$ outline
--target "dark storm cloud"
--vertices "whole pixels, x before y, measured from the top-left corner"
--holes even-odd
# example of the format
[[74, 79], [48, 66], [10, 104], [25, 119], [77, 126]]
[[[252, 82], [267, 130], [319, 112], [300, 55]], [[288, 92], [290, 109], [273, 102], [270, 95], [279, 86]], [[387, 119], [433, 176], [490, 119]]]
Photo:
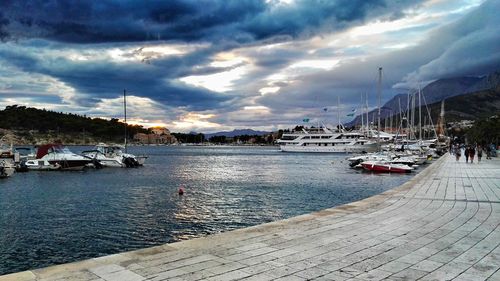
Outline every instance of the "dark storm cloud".
[[[498, 11], [500, 11], [500, 1], [490, 0], [484, 3], [479, 7], [461, 19], [449, 25], [436, 30], [424, 43], [419, 46], [420, 50], [435, 53], [430, 59], [420, 61], [420, 65], [417, 70], [410, 73], [403, 79], [407, 82], [411, 83], [442, 78], [462, 76], [484, 75], [494, 71], [500, 70], [500, 33], [498, 27], [500, 24], [500, 17], [498, 17]], [[414, 49], [415, 53], [418, 54], [418, 49]]]
[[[123, 89], [131, 90], [133, 95], [141, 97], [146, 97], [169, 106], [179, 106], [194, 110], [204, 110], [208, 108], [216, 108], [222, 102], [229, 99], [220, 93], [215, 93], [205, 89], [190, 87], [181, 83], [173, 83], [170, 78], [175, 78], [176, 71], [166, 72], [164, 68], [145, 63], [129, 62], [115, 63], [107, 61], [72, 61], [64, 57], [58, 56], [49, 58], [44, 56], [40, 56], [33, 52], [10, 48], [0, 48], [0, 56], [9, 64], [25, 72], [44, 74], [62, 81], [76, 90], [79, 94], [73, 100], [82, 106], [93, 106], [103, 98], [114, 98], [121, 95]], [[178, 72], [187, 73], [187, 67], [178, 66]], [[178, 60], [174, 59], [169, 65], [173, 67]], [[158, 75], [159, 72], [166, 75]]]
[[0, 15], [0, 35], [4, 38], [42, 38], [64, 42], [83, 43], [114, 42], [131, 42], [156, 40], [201, 41], [216, 41], [228, 39], [243, 43], [284, 35], [295, 38], [304, 35], [314, 34], [321, 30], [337, 30], [357, 21], [362, 21], [369, 15], [393, 17], [403, 15], [400, 10], [419, 1], [375, 0], [339, 0], [335, 1], [313, 0], [299, 0], [290, 5], [270, 5], [262, 0], [238, 0], [231, 1], [223, 0], [119, 1], [106, 0], [96, 1], [40, 0], [8, 1], [2, 5], [3, 19]]
[[377, 106], [377, 70], [379, 66], [383, 68], [383, 79], [382, 104], [398, 93], [406, 93], [409, 88], [423, 87], [425, 82], [442, 78], [465, 76], [479, 76], [500, 70], [500, 34], [498, 30], [500, 19], [496, 14], [500, 7], [500, 1], [488, 1], [483, 4], [462, 18], [445, 26], [435, 29], [430, 36], [415, 46], [389, 52], [368, 58], [350, 60], [329, 71], [302, 76], [292, 84], [283, 86], [278, 93], [265, 95], [258, 99], [258, 103], [274, 109], [277, 113], [292, 108], [319, 108], [323, 106], [336, 106], [338, 96], [345, 108], [356, 107], [360, 104], [361, 94], [368, 93], [370, 106]]

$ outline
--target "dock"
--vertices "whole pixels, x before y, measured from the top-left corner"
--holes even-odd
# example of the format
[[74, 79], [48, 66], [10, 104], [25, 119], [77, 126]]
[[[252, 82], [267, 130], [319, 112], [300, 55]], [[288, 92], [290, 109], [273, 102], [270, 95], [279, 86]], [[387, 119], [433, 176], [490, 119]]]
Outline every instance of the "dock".
[[370, 198], [324, 210], [279, 221], [175, 243], [76, 262], [0, 276], [0, 281], [11, 280], [23, 281], [74, 280], [90, 281], [233, 280], [450, 280], [500, 280], [500, 159], [487, 160], [483, 158], [481, 163], [466, 164], [463, 158], [457, 163], [452, 155], [446, 154], [427, 167], [405, 184]]

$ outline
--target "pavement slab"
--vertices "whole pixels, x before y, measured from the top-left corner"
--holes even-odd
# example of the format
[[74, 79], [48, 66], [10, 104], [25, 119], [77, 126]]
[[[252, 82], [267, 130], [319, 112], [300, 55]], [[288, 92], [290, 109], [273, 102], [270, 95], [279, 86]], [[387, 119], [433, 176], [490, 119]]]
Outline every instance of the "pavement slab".
[[446, 154], [427, 167], [405, 184], [369, 198], [313, 213], [251, 227], [184, 241], [92, 259], [0, 276], [0, 281], [46, 281], [69, 280], [95, 281], [186, 280], [460, 280], [500, 280], [500, 159], [496, 158], [473, 164], [455, 161], [454, 157]]

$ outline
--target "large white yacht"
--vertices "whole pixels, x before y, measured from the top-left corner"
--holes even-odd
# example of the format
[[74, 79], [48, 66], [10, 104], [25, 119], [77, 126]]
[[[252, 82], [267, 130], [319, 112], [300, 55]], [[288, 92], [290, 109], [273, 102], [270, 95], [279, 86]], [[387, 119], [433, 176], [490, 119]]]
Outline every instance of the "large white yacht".
[[[147, 156], [137, 156], [130, 154], [122, 152], [123, 146], [114, 144], [110, 145], [101, 143], [95, 146], [94, 150], [87, 151], [83, 151], [82, 154], [85, 157], [93, 160], [97, 160], [99, 164], [105, 167], [133, 167], [142, 166], [146, 160]], [[93, 164], [96, 165], [96, 163]]]
[[286, 133], [283, 133], [282, 138], [276, 141], [280, 146], [281, 151], [286, 152], [307, 152], [352, 153], [373, 152], [377, 150], [377, 142], [372, 139], [366, 138], [364, 133], [357, 131], [351, 131], [341, 130], [334, 131], [325, 127], [313, 128], [304, 128], [306, 127]]

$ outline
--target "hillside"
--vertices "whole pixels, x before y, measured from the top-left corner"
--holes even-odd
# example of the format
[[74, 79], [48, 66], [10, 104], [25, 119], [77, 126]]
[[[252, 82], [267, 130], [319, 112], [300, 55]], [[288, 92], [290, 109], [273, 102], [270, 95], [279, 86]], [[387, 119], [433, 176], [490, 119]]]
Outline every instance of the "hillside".
[[[447, 99], [447, 105], [451, 110], [453, 112], [455, 104], [452, 103], [448, 105], [448, 99], [451, 99], [456, 96], [467, 95], [474, 93], [478, 93], [490, 90], [495, 91], [500, 87], [500, 72], [495, 72], [483, 77], [462, 77], [442, 79], [437, 80], [429, 84], [422, 89], [422, 104], [429, 104], [439, 103], [442, 99]], [[383, 119], [399, 112], [399, 103], [404, 110], [406, 110], [408, 94], [398, 94], [384, 104], [381, 110], [381, 118]], [[361, 116], [358, 115], [354, 120], [346, 124], [346, 126], [361, 125]], [[375, 120], [377, 116], [377, 110], [375, 109], [369, 112], [369, 116], [370, 120]], [[477, 119], [470, 116], [468, 119]], [[418, 97], [415, 103], [418, 104]], [[481, 103], [483, 101], [479, 100], [477, 102]], [[462, 114], [467, 114], [459, 110]]]
[[[445, 122], [451, 122], [463, 120], [475, 120], [484, 119], [495, 115], [500, 116], [500, 85], [494, 89], [484, 90], [452, 97], [445, 100]], [[430, 115], [435, 125], [437, 121], [441, 110], [441, 102], [437, 102], [426, 106], [428, 107], [422, 106], [422, 122], [428, 119], [428, 115], [427, 108], [429, 108]], [[399, 124], [399, 114], [393, 115], [393, 124]], [[385, 120], [382, 120], [382, 124], [384, 124]], [[418, 123], [418, 117], [416, 117], [417, 121]]]
[[265, 135], [270, 133], [271, 132], [257, 131], [250, 129], [235, 129], [237, 130], [229, 131], [225, 131], [205, 134], [205, 135], [207, 139], [211, 137], [218, 136], [232, 137], [239, 136], [247, 135], [252, 136], [256, 135], [260, 136]]
[[[120, 122], [116, 119], [107, 120], [99, 118], [92, 118], [69, 113], [69, 114], [33, 108], [23, 106], [11, 105], [0, 111], [0, 137], [7, 135], [15, 142], [19, 144], [30, 144], [48, 142], [52, 142], [56, 140], [60, 140], [68, 144], [74, 144], [93, 143], [102, 141], [123, 142], [124, 134], [124, 123]], [[142, 126], [128, 125], [127, 129], [129, 137], [139, 132], [148, 132]]]

